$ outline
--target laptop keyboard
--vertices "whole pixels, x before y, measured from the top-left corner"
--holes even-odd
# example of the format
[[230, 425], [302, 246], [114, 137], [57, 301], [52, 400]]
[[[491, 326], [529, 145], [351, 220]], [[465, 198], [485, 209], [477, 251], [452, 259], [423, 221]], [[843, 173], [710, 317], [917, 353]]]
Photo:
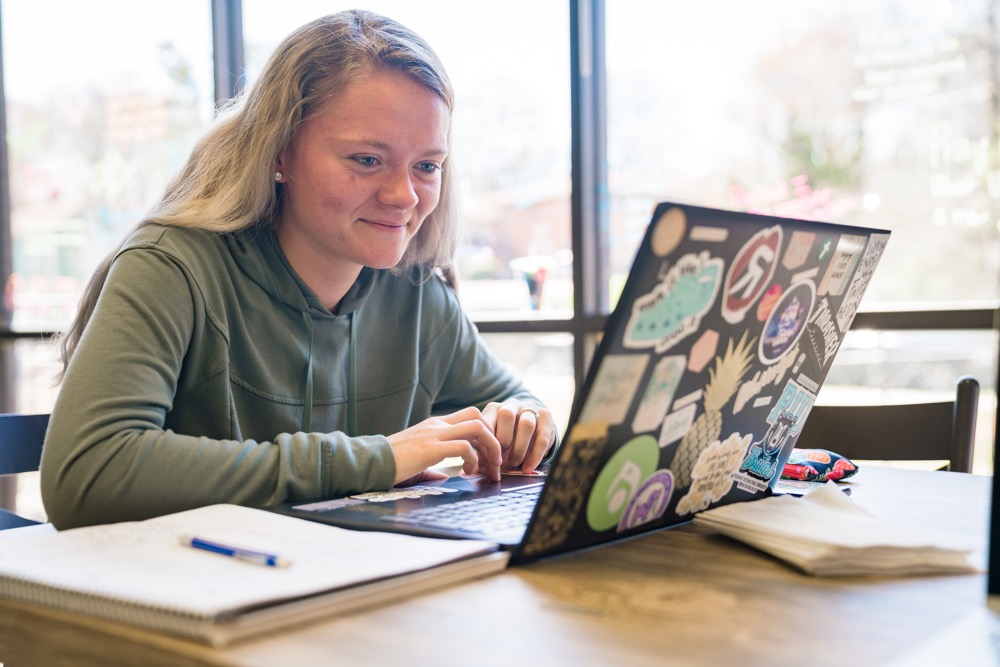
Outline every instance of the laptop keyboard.
[[457, 501], [429, 507], [423, 507], [385, 518], [399, 524], [422, 527], [434, 527], [480, 533], [491, 533], [526, 527], [544, 484], [539, 484], [513, 488], [496, 495]]

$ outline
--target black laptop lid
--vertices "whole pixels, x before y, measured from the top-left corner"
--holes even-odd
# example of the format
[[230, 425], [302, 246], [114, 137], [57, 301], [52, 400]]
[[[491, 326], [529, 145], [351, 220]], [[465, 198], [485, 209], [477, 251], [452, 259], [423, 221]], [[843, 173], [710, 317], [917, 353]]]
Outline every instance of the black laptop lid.
[[767, 495], [777, 480], [846, 333], [888, 239], [886, 231], [663, 203], [655, 210], [615, 310], [610, 317], [582, 391], [575, 403], [568, 433], [552, 469], [517, 560], [525, 560], [617, 539], [631, 534], [688, 521], [699, 510]]

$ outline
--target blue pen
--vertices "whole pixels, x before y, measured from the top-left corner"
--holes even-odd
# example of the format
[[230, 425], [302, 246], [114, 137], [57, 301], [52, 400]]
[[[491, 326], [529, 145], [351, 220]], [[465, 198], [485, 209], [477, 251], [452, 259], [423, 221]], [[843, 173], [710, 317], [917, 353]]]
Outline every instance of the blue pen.
[[186, 536], [181, 538], [181, 543], [184, 545], [255, 564], [270, 567], [286, 567], [290, 565], [291, 561], [276, 554], [268, 553], [222, 543], [198, 537]]

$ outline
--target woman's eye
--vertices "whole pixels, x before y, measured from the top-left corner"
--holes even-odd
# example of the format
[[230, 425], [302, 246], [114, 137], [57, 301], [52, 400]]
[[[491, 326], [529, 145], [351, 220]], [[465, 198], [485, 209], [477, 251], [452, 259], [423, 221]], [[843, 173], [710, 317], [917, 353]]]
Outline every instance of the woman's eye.
[[424, 162], [417, 165], [418, 170], [424, 173], [429, 174], [437, 172], [441, 169], [440, 165], [432, 162]]
[[370, 156], [357, 156], [353, 159], [363, 166], [370, 167], [377, 166], [378, 162], [377, 158]]

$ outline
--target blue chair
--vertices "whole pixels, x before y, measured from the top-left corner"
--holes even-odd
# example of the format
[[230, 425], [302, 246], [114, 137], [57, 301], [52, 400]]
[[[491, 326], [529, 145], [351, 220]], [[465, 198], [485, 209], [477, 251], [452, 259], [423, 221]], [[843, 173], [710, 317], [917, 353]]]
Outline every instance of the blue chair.
[[[0, 414], [0, 475], [20, 474], [39, 470], [42, 447], [49, 420], [49, 414], [26, 415], [22, 414]], [[0, 530], [36, 525], [40, 523], [4, 509], [0, 509]]]

